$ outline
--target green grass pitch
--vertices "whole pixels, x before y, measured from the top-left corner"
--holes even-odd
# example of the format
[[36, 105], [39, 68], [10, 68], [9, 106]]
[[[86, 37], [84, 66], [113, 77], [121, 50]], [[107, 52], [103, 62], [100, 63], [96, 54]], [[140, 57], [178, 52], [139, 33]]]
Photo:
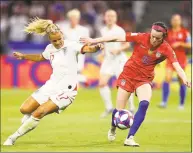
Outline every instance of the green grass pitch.
[[[2, 146], [2, 144], [10, 134], [16, 131], [20, 125], [20, 121], [22, 117], [21, 113], [19, 112], [19, 108], [22, 103], [33, 91], [31, 90], [17, 90], [19, 89], [5, 90], [5, 89], [1, 91], [1, 151], [6, 152], [20, 151], [31, 152], [39, 151], [68, 152], [72, 151], [74, 152], [78, 151], [87, 152], [108, 152], [106, 151], [115, 152], [191, 152], [191, 98], [190, 89], [188, 89], [186, 103], [184, 112], [177, 109], [179, 99], [178, 88], [174, 90], [172, 89], [171, 95], [169, 99], [169, 104], [167, 109], [159, 109], [157, 106], [161, 99], [161, 90], [154, 90], [150, 106], [147, 113], [146, 119], [136, 135], [135, 140], [140, 144], [140, 148], [125, 147], [123, 144], [129, 130], [117, 130], [117, 136], [115, 142], [108, 142], [107, 137], [107, 132], [110, 126], [110, 115], [106, 118], [102, 119], [99, 117], [101, 112], [104, 110], [104, 106], [97, 89], [80, 89], [75, 101], [71, 106], [59, 115], [57, 114], [52, 114], [44, 118], [36, 129], [19, 139], [14, 146]], [[115, 105], [116, 89], [113, 89], [112, 94], [113, 98], [113, 102]], [[138, 102], [135, 96], [135, 105], [138, 106]]]

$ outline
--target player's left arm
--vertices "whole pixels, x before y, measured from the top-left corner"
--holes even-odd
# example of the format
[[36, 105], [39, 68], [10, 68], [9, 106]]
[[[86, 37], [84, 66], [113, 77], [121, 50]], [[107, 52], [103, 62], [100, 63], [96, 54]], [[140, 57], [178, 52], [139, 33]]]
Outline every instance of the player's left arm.
[[184, 70], [183, 70], [178, 62], [173, 62], [172, 64], [179, 77], [181, 78], [183, 82], [187, 87], [191, 87], [191, 82], [189, 82], [185, 73]]
[[98, 43], [94, 45], [85, 44], [82, 48], [81, 51], [82, 54], [87, 53], [93, 53], [103, 49], [104, 47], [105, 46], [101, 43]]
[[186, 75], [184, 71], [181, 67], [178, 61], [177, 60], [175, 52], [174, 52], [170, 46], [167, 46], [166, 51], [165, 53], [168, 59], [172, 64], [179, 77], [180, 77], [183, 82], [187, 87], [191, 87], [191, 82], [189, 82]]

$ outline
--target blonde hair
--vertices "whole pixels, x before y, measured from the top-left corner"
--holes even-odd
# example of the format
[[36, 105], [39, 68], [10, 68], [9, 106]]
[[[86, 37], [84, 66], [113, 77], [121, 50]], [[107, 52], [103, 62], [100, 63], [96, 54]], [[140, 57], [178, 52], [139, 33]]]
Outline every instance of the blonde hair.
[[52, 33], [59, 32], [60, 30], [55, 24], [54, 25], [52, 20], [39, 19], [41, 18], [36, 17], [32, 19], [31, 19], [27, 26], [25, 27], [24, 31], [30, 34], [33, 33], [44, 36], [44, 35]]
[[75, 17], [80, 18], [80, 11], [77, 9], [74, 9], [70, 10], [67, 14], [68, 19], [69, 18], [74, 16]]

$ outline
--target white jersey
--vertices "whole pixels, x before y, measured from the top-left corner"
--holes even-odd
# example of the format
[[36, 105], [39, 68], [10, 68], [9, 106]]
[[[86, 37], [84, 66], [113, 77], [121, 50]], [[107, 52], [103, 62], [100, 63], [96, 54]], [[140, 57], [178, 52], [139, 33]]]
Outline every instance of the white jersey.
[[71, 24], [66, 24], [65, 26], [61, 27], [60, 27], [62, 32], [63, 32], [65, 40], [66, 39], [75, 41], [79, 41], [80, 37], [89, 37], [89, 31], [86, 27], [79, 25], [78, 24], [75, 28], [71, 28], [70, 25]]
[[[77, 82], [77, 54], [80, 53], [82, 48], [83, 44], [77, 43], [79, 42], [66, 40], [64, 41], [64, 45], [62, 48], [58, 49], [57, 49], [51, 44], [48, 45], [45, 50], [42, 54], [45, 59], [49, 60], [53, 70], [53, 73], [52, 73], [49, 81], [46, 81], [54, 85], [53, 87], [59, 89], [68, 88], [69, 84], [72, 88], [76, 86]], [[56, 84], [59, 83], [58, 85]]]
[[[122, 46], [121, 42], [109, 42], [104, 44], [105, 58], [110, 59], [120, 58], [124, 58], [124, 59], [126, 58], [126, 54], [123, 52], [119, 53], [121, 54], [116, 55], [112, 55], [110, 52], [111, 50], [118, 49]], [[101, 31], [100, 31], [102, 36], [109, 36], [122, 35], [126, 35], [124, 29], [117, 25], [115, 25], [110, 29], [106, 26], [101, 29]]]

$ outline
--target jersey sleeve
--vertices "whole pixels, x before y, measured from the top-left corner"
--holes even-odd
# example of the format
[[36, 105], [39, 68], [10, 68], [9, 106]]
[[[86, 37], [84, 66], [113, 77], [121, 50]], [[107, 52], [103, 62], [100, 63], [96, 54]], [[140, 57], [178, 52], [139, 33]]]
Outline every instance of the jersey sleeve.
[[139, 43], [143, 38], [144, 34], [142, 33], [138, 33], [126, 32], [126, 41], [131, 42]]
[[178, 62], [176, 55], [173, 49], [169, 46], [167, 46], [166, 51], [165, 49], [167, 59], [172, 63], [177, 62]]
[[50, 58], [49, 59], [50, 54], [49, 50], [50, 46], [48, 44], [44, 51], [43, 53], [42, 51], [42, 55], [45, 59], [49, 60]]

